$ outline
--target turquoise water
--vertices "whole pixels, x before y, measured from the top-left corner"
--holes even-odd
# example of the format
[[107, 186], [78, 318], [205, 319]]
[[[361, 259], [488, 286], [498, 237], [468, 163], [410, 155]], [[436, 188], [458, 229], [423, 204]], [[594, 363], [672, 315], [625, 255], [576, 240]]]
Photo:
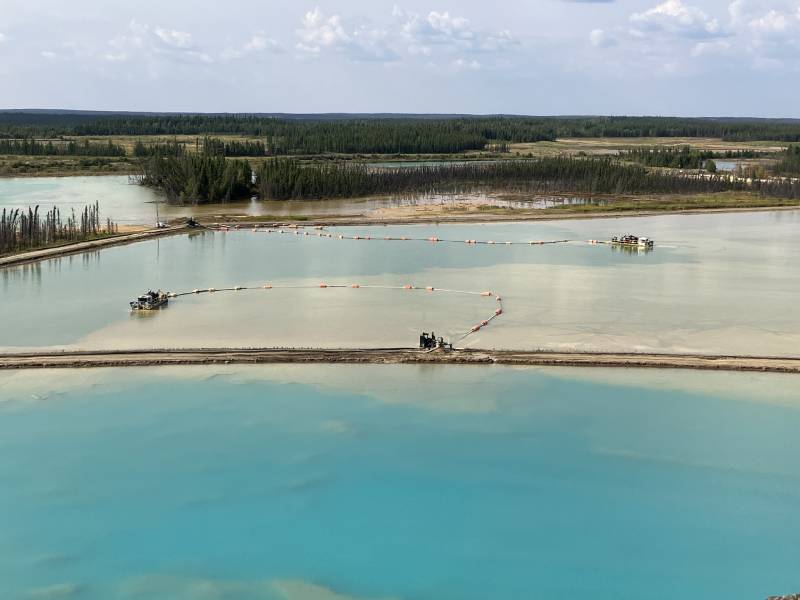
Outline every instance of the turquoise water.
[[334, 366], [204, 368], [0, 373], [0, 576], [4, 599], [65, 598], [85, 600], [147, 598], [194, 599], [327, 599], [484, 600], [488, 598], [596, 598], [600, 600], [698, 598], [752, 599], [800, 590], [800, 466], [800, 379], [789, 376], [704, 373], [454, 367]]
[[[577, 243], [547, 246], [480, 246], [418, 242], [350, 241], [304, 236], [238, 232], [178, 236], [0, 270], [0, 297], [6, 318], [0, 331], [0, 347], [61, 346], [84, 348], [215, 346], [406, 346], [415, 344], [420, 331], [433, 330], [453, 340], [493, 311], [481, 298], [357, 290], [300, 290], [190, 296], [171, 302], [168, 309], [152, 315], [130, 315], [127, 302], [150, 287], [182, 292], [196, 288], [273, 284], [418, 285], [461, 290], [493, 290], [503, 295], [506, 314], [466, 342], [474, 347], [621, 350], [797, 355], [800, 344], [800, 320], [798, 314], [800, 247], [800, 211], [579, 220], [540, 223], [400, 226], [332, 229], [353, 235], [430, 237], [508, 241], [572, 239]], [[631, 254], [579, 241], [608, 238], [628, 231], [656, 239], [654, 253]]]

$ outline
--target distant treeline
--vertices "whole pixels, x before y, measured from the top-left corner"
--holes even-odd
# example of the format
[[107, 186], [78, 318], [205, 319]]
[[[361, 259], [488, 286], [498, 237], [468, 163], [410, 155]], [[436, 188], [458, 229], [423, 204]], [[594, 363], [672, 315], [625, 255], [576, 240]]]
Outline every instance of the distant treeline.
[[134, 145], [133, 150], [133, 155], [138, 158], [149, 157], [156, 155], [164, 155], [179, 156], [184, 154], [185, 150], [185, 145], [176, 141], [164, 142], [145, 143], [141, 141], [137, 141]]
[[22, 139], [0, 139], [0, 155], [51, 156], [76, 156], [111, 157], [126, 156], [125, 147], [109, 142], [104, 143], [85, 141], [64, 141], [60, 140], [54, 141], [40, 141], [30, 138]]
[[782, 154], [780, 159], [774, 168], [775, 173], [779, 175], [794, 176], [800, 176], [800, 145], [793, 145], [788, 147], [786, 151]]
[[81, 241], [117, 232], [117, 226], [108, 218], [101, 227], [99, 208], [99, 204], [87, 205], [77, 216], [74, 211], [64, 221], [57, 206], [41, 216], [38, 207], [25, 210], [15, 209], [4, 209], [0, 215], [0, 255], [43, 247], [63, 242], [72, 242]]
[[680, 147], [652, 147], [636, 148], [618, 153], [620, 158], [647, 166], [658, 167], [688, 169], [701, 169], [707, 160], [720, 159], [733, 159], [756, 158], [760, 155], [757, 151], [747, 150], [718, 152], [707, 150], [701, 150], [687, 146]]
[[396, 193], [443, 193], [484, 189], [505, 189], [537, 193], [622, 194], [688, 194], [743, 190], [756, 191], [769, 196], [800, 198], [800, 184], [789, 182], [755, 182], [750, 186], [743, 181], [709, 174], [690, 176], [684, 174], [649, 170], [639, 165], [623, 164], [612, 158], [581, 158], [555, 157], [524, 161], [506, 161], [429, 166], [414, 168], [378, 169], [363, 165], [331, 164], [305, 164], [295, 159], [281, 158], [264, 161], [253, 179], [249, 163], [242, 160], [204, 155], [156, 156], [142, 163], [141, 183], [163, 190], [172, 199], [199, 202], [213, 202], [240, 199], [256, 191], [262, 199], [297, 200], [362, 196]]
[[188, 114], [164, 115], [0, 113], [0, 136], [17, 137], [68, 135], [236, 135], [264, 138], [269, 154], [368, 153], [449, 153], [482, 149], [488, 144], [552, 140], [558, 137], [712, 137], [735, 141], [765, 140], [800, 142], [800, 120], [654, 117], [557, 117], [481, 116], [423, 117], [407, 116], [345, 117], [303, 116], [284, 118], [261, 115], [206, 115]]

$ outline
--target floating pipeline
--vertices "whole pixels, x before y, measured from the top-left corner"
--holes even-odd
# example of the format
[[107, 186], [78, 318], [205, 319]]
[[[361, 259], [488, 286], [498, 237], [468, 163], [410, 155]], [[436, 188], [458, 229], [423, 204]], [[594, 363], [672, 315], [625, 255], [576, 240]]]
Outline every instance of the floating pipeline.
[[501, 296], [491, 291], [477, 291], [446, 289], [429, 286], [417, 286], [410, 284], [405, 284], [401, 286], [363, 285], [357, 283], [343, 284], [330, 284], [322, 282], [317, 284], [303, 285], [291, 285], [277, 286], [267, 283], [257, 287], [251, 286], [237, 286], [221, 288], [210, 287], [204, 288], [196, 288], [190, 291], [180, 292], [169, 292], [167, 295], [170, 300], [185, 296], [226, 292], [284, 290], [311, 289], [394, 290], [407, 291], [424, 291], [428, 293], [456, 294], [474, 296], [482, 298], [494, 298], [496, 308], [490, 316], [473, 326], [456, 340], [456, 342], [462, 341], [471, 335], [486, 327], [495, 319], [504, 314], [503, 304]]
[[[323, 226], [314, 226], [315, 231], [310, 232], [302, 226], [294, 225], [283, 227], [266, 227], [255, 225], [250, 228], [243, 228], [239, 226], [218, 225], [206, 227], [211, 230], [226, 232], [231, 230], [242, 231], [251, 231], [255, 233], [282, 234], [290, 234], [298, 236], [343, 240], [364, 241], [425, 242], [431, 243], [481, 245], [530, 246], [540, 246], [562, 244], [614, 245], [618, 244], [612, 240], [600, 240], [592, 239], [588, 240], [566, 239], [548, 240], [506, 241], [467, 239], [448, 239], [435, 236], [424, 237], [390, 236], [374, 237], [370, 235], [352, 234], [354, 235], [336, 234], [326, 231]], [[652, 250], [652, 244], [641, 249]]]
[[255, 226], [246, 229], [238, 226], [217, 225], [219, 226], [207, 226], [211, 230], [226, 232], [231, 230], [242, 231], [251, 231], [255, 233], [282, 234], [292, 234], [298, 236], [316, 237], [330, 239], [361, 241], [395, 241], [422, 242], [452, 244], [485, 245], [523, 245], [527, 246], [540, 245], [548, 245], [581, 242], [581, 240], [562, 239], [558, 240], [503, 241], [467, 239], [462, 240], [441, 238], [437, 236], [421, 237], [397, 236], [386, 236], [378, 237], [356, 234], [352, 235], [336, 234], [327, 231], [320, 226], [315, 226], [316, 231], [310, 232], [301, 226], [293, 226], [285, 228], [263, 227]]

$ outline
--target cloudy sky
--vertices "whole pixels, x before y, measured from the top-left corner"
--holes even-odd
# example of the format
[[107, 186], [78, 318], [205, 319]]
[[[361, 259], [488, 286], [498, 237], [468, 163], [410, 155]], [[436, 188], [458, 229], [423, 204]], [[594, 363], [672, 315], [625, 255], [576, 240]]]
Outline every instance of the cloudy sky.
[[445, 112], [541, 114], [636, 114], [800, 117], [800, 0], [359, 0], [282, 0], [0, 0], [0, 107], [171, 111], [286, 112]]

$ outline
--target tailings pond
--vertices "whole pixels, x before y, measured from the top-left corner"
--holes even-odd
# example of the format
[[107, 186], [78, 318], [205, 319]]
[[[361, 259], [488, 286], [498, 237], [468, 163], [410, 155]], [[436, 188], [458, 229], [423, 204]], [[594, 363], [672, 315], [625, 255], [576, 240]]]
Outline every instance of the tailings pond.
[[[334, 238], [272, 233], [202, 231], [0, 270], [0, 286], [5, 318], [0, 333], [0, 348], [53, 346], [90, 349], [208, 346], [394, 347], [415, 345], [420, 331], [432, 331], [454, 341], [494, 309], [482, 297], [371, 289], [319, 289], [318, 284], [416, 286], [476, 291], [490, 290], [503, 295], [505, 314], [463, 342], [467, 346], [492, 348], [694, 352], [726, 354], [794, 355], [800, 354], [800, 277], [796, 277], [800, 256], [800, 212], [787, 211], [509, 224], [331, 228]], [[127, 303], [149, 288], [180, 292], [209, 287], [264, 286], [277, 288], [187, 296], [173, 300], [165, 310], [132, 314]], [[656, 239], [654, 252], [624, 252], [606, 245], [590, 245], [582, 240], [605, 239], [628, 231]], [[404, 236], [494, 240], [497, 245], [383, 240], [375, 238]], [[579, 240], [547, 246], [505, 245], [502, 241]], [[336, 233], [371, 235], [371, 240], [338, 240]], [[311, 289], [281, 289], [277, 286], [315, 286]]]

